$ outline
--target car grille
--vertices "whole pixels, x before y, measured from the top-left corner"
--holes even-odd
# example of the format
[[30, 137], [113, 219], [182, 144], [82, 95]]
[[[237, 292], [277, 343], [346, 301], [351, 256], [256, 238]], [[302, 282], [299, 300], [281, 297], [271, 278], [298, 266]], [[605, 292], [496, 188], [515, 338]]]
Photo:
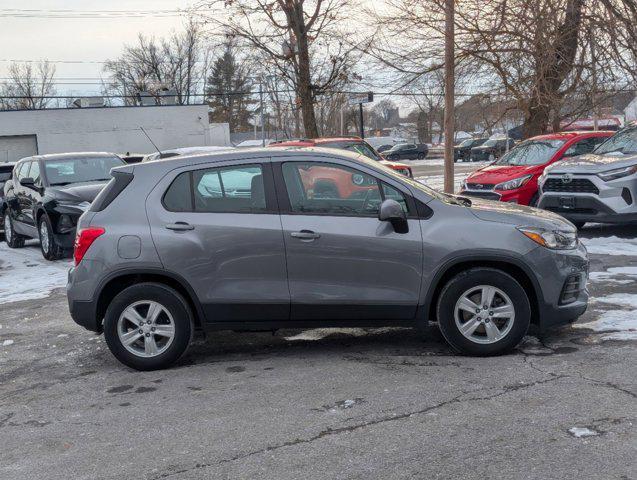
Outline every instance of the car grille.
[[494, 192], [490, 191], [475, 191], [465, 190], [461, 192], [461, 196], [462, 195], [480, 198], [499, 201], [501, 197], [500, 195]]
[[495, 184], [491, 184], [473, 183], [467, 183], [467, 188], [473, 190], [493, 190]]
[[548, 178], [541, 189], [545, 192], [559, 192], [582, 193], [592, 193], [598, 195], [599, 191], [598, 189], [590, 180], [582, 178], [572, 178], [569, 182], [565, 182], [560, 178]]

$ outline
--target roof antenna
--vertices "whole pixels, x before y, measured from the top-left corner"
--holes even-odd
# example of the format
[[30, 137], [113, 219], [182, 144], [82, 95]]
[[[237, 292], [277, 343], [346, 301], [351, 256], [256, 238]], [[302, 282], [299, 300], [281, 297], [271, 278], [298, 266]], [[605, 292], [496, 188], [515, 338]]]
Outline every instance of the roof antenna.
[[142, 126], [139, 126], [139, 128], [145, 135], [150, 142], [159, 154], [159, 159], [164, 158], [163, 154], [156, 145], [153, 141], [152, 139], [146, 131]]

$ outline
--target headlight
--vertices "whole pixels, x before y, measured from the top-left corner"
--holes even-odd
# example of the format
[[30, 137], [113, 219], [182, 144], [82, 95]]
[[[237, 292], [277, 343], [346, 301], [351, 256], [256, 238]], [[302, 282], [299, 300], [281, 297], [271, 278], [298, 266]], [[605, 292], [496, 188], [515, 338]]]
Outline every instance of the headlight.
[[520, 177], [498, 184], [493, 188], [496, 190], [510, 190], [519, 188], [527, 183], [534, 175], [531, 174]]
[[88, 209], [91, 205], [90, 202], [85, 201], [83, 202], [78, 203], [77, 201], [59, 200], [57, 201], [58, 205], [63, 206], [74, 207], [84, 211]]
[[605, 181], [609, 181], [627, 176], [637, 172], [637, 164], [632, 166], [626, 167], [611, 170], [597, 174], [601, 179]]
[[539, 228], [529, 227], [518, 227], [518, 230], [523, 234], [535, 242], [547, 248], [558, 250], [573, 249], [577, 247], [578, 241], [577, 232], [563, 231], [552, 231]]
[[541, 188], [546, 180], [546, 179], [548, 175], [546, 171], [544, 171], [538, 178], [538, 186]]

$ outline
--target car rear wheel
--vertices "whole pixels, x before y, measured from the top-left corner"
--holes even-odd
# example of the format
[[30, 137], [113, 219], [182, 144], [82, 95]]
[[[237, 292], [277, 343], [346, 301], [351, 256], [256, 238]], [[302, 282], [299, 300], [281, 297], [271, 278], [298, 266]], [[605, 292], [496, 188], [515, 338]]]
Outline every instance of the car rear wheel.
[[500, 270], [489, 268], [472, 268], [455, 276], [446, 284], [441, 293], [437, 307], [437, 316], [440, 329], [444, 337], [453, 348], [462, 354], [479, 356], [498, 355], [511, 350], [518, 344], [526, 333], [530, 324], [531, 312], [529, 299], [524, 289], [514, 277]]
[[127, 288], [118, 294], [108, 306], [104, 321], [104, 333], [106, 342], [110, 350], [119, 361], [132, 368], [145, 371], [165, 368], [177, 361], [186, 351], [191, 341], [194, 330], [193, 316], [187, 303], [181, 295], [170, 287], [156, 283], [142, 283]]
[[10, 215], [9, 208], [4, 213], [4, 231], [5, 241], [10, 248], [20, 248], [24, 247], [25, 241], [25, 237], [15, 232], [13, 222]]
[[581, 230], [584, 226], [587, 223], [585, 222], [579, 221], [577, 222], [572, 222], [578, 230]]
[[39, 220], [38, 229], [41, 251], [44, 258], [51, 261], [59, 259], [63, 257], [64, 251], [57, 242], [53, 234], [53, 229], [50, 220], [46, 214], [43, 214]]
[[418, 154], [417, 158], [423, 160], [421, 159], [425, 159], [426, 156], [424, 152], [423, 154], [422, 152]]

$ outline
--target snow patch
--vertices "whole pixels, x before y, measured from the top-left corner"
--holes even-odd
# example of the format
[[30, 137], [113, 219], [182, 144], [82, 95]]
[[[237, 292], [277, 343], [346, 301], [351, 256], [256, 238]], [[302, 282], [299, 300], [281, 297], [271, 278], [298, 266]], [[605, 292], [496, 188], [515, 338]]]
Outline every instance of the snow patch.
[[616, 255], [637, 256], [637, 239], [620, 238], [616, 236], [612, 236], [609, 237], [581, 238], [582, 243], [585, 245], [589, 253], [604, 255]]
[[590, 322], [579, 324], [573, 324], [574, 328], [583, 328], [603, 333], [609, 332], [602, 336], [602, 340], [637, 340], [637, 295], [633, 294], [619, 293], [594, 299], [598, 302], [617, 305], [628, 309], [626, 310], [610, 310], [605, 312], [595, 320]]
[[[433, 189], [438, 190], [443, 190], [444, 186], [444, 175], [431, 175], [429, 176], [424, 176], [416, 177], [416, 180]], [[454, 177], [454, 191], [459, 191], [461, 182], [467, 177], [469, 173], [463, 173], [461, 174], [456, 174]]]
[[3, 242], [0, 246], [0, 304], [10, 303], [25, 300], [47, 298], [53, 289], [64, 287], [67, 281], [67, 272], [72, 263], [64, 260], [55, 262], [48, 261], [43, 258], [39, 248], [31, 245], [21, 249], [11, 249]]
[[13, 340], [7, 339], [9, 340], [4, 340], [2, 344], [2, 346], [9, 346], [13, 344], [14, 342]]
[[320, 340], [328, 336], [336, 334], [343, 334], [357, 337], [366, 335], [369, 333], [363, 329], [357, 328], [321, 328], [317, 329], [313, 329], [305, 331], [293, 336], [283, 337], [288, 341], [315, 341]]
[[624, 276], [637, 279], [637, 267], [633, 266], [627, 267], [616, 267], [610, 268], [604, 272], [590, 272], [589, 277], [591, 281], [603, 281], [620, 284], [628, 284], [633, 282], [635, 280], [627, 279], [619, 279], [614, 277], [622, 277]]
[[573, 427], [568, 430], [570, 434], [574, 436], [575, 438], [579, 438], [591, 436], [598, 436], [599, 432], [596, 431], [586, 427]]

